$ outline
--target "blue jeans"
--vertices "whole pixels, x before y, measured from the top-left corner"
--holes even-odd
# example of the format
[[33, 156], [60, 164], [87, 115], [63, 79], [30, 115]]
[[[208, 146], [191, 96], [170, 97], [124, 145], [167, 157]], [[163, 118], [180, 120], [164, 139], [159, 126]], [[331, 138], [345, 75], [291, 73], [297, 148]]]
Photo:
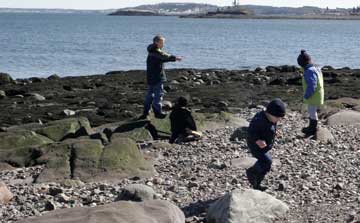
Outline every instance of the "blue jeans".
[[265, 153], [264, 153], [260, 151], [255, 150], [251, 150], [252, 155], [256, 158], [257, 158], [257, 161], [254, 166], [255, 168], [260, 174], [265, 175], [271, 170], [272, 160], [272, 158], [269, 152]]
[[164, 93], [163, 87], [163, 83], [161, 81], [160, 83], [153, 85], [148, 85], [148, 88], [147, 93], [145, 98], [144, 107], [144, 114], [149, 114], [151, 108], [151, 104], [155, 113], [160, 113], [162, 112], [162, 108], [161, 103]]

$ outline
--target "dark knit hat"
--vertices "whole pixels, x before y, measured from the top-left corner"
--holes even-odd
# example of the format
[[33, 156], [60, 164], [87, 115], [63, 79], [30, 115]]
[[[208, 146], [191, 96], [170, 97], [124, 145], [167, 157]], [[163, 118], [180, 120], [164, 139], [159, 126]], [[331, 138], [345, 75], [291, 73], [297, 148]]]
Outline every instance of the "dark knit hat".
[[177, 101], [177, 105], [181, 107], [186, 107], [188, 103], [188, 100], [184, 97], [180, 96], [182, 97], [179, 97]]
[[278, 117], [284, 117], [286, 113], [286, 108], [285, 104], [281, 99], [277, 98], [276, 98], [269, 103], [266, 108], [266, 112], [267, 112], [272, 115]]
[[311, 64], [311, 57], [308, 53], [307, 54], [305, 50], [301, 50], [301, 52], [297, 59], [298, 63], [301, 67], [306, 67], [306, 64], [307, 66], [310, 62]]

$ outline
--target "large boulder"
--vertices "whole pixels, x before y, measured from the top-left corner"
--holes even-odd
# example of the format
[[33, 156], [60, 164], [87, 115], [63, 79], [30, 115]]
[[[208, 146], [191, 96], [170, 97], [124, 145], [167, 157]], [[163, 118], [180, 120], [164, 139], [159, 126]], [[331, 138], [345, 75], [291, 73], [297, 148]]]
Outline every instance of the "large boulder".
[[45, 136], [55, 141], [60, 141], [73, 136], [77, 131], [83, 127], [86, 128], [91, 129], [90, 124], [88, 119], [83, 117], [78, 117], [80, 118], [71, 118], [50, 122], [48, 123], [41, 128], [36, 130], [37, 133]]
[[75, 139], [71, 139], [63, 142], [54, 143], [41, 148], [43, 155], [36, 160], [38, 164], [46, 164], [44, 169], [37, 179], [37, 182], [61, 182], [66, 179], [77, 178], [81, 179], [83, 181], [90, 181], [96, 176], [100, 175], [101, 169], [99, 169], [101, 156], [103, 151], [103, 146], [100, 140], [82, 139], [77, 140]]
[[5, 204], [9, 202], [10, 202], [13, 197], [13, 195], [7, 187], [3, 182], [0, 182], [0, 204]]
[[239, 128], [248, 127], [249, 125], [248, 121], [240, 117], [230, 113], [224, 112], [219, 112], [221, 113], [211, 114], [206, 114], [205, 119], [200, 119], [203, 125], [198, 128], [205, 130], [214, 130], [219, 128], [228, 127], [237, 127]]
[[14, 81], [10, 75], [6, 73], [1, 73], [0, 71], [0, 85], [8, 84], [13, 83], [14, 83]]
[[331, 126], [336, 125], [359, 125], [360, 123], [360, 112], [348, 110], [344, 111], [342, 111], [330, 116], [327, 120], [327, 124]]
[[152, 176], [155, 171], [150, 161], [146, 160], [134, 141], [128, 138], [119, 137], [114, 139], [111, 143], [104, 147], [100, 140], [95, 140], [82, 138], [76, 139], [70, 139], [41, 147], [42, 156], [35, 160], [37, 164], [45, 164], [45, 168], [40, 174], [36, 181], [37, 183], [48, 182], [62, 182], [67, 179], [79, 179], [84, 182], [105, 181], [114, 182], [118, 181], [122, 178], [130, 176]]
[[[215, 113], [211, 114], [203, 113], [197, 113], [193, 112], [192, 114], [199, 130], [201, 131], [208, 130], [214, 130], [216, 129], [230, 126], [231, 127], [241, 127], [248, 126], [249, 124], [246, 120], [233, 114], [225, 112]], [[156, 119], [151, 117], [150, 120], [151, 124], [161, 133], [166, 133], [170, 134], [171, 132], [170, 120], [168, 118], [164, 119]]]
[[16, 168], [12, 166], [7, 163], [0, 162], [0, 171], [4, 171], [11, 170], [17, 169]]
[[111, 135], [111, 140], [118, 137], [129, 138], [135, 141], [148, 141], [153, 139], [153, 137], [149, 131], [147, 126], [151, 123], [147, 120], [138, 120], [140, 121], [136, 121], [124, 123], [120, 125], [115, 129], [114, 130], [112, 136]]
[[58, 142], [42, 147], [41, 150], [42, 156], [37, 159], [36, 162], [38, 164], [45, 164], [45, 167], [36, 180], [37, 183], [50, 182], [59, 182], [65, 179], [70, 179], [72, 174], [71, 171], [70, 161], [71, 157], [71, 144]]
[[323, 106], [320, 108], [320, 112], [319, 116], [324, 119], [325, 118], [327, 118], [345, 109], [352, 109], [356, 111], [357, 111], [357, 108], [360, 107], [360, 99], [350, 98], [344, 97], [346, 98], [341, 98], [333, 100], [327, 100], [325, 106]]
[[112, 140], [110, 144], [105, 147], [100, 163], [100, 168], [106, 171], [100, 176], [110, 181], [113, 179], [115, 180], [119, 178], [134, 176], [152, 176], [155, 171], [150, 161], [146, 160], [134, 141], [128, 138], [119, 137]]
[[5, 132], [0, 133], [0, 161], [9, 163], [15, 166], [21, 166], [19, 167], [27, 166], [31, 165], [33, 161], [34, 157], [36, 157], [38, 153], [38, 148], [43, 145], [49, 144], [53, 142], [52, 140], [48, 138], [38, 134], [32, 131], [28, 131], [24, 130], [25, 131]]
[[271, 223], [277, 218], [282, 218], [286, 213], [289, 209], [287, 205], [273, 197], [263, 192], [254, 190], [243, 190], [237, 189], [221, 198], [212, 205], [210, 207], [208, 211], [207, 218], [207, 223]]
[[151, 222], [162, 223], [185, 223], [185, 218], [183, 212], [178, 207], [167, 201], [153, 200], [152, 201], [138, 202], [121, 201], [101, 206], [91, 208], [87, 207], [80, 207], [71, 209], [67, 209], [51, 212], [43, 216], [34, 218], [30, 218], [16, 222], [19, 223], [46, 223], [50, 222], [55, 223], [77, 223], [82, 222], [91, 223], [95, 223], [99, 222], [104, 223], [147, 223]]

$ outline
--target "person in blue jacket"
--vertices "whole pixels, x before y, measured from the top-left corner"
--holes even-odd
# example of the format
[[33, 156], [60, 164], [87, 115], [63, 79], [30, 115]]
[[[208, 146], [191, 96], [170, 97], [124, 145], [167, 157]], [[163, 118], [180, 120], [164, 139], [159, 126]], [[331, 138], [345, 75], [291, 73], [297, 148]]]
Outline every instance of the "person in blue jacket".
[[149, 114], [151, 107], [152, 107], [156, 118], [162, 119], [166, 117], [166, 114], [162, 112], [162, 106], [161, 104], [164, 93], [163, 84], [166, 80], [166, 76], [164, 67], [164, 63], [169, 62], [181, 61], [182, 59], [181, 57], [177, 57], [166, 53], [162, 50], [165, 43], [165, 39], [162, 35], [158, 35], [153, 38], [153, 43], [148, 46], [147, 69], [146, 73], [147, 77], [148, 90], [145, 98], [143, 115], [138, 119], [145, 119]]
[[285, 116], [286, 112], [286, 107], [283, 101], [277, 98], [271, 101], [267, 106], [265, 111], [258, 112], [251, 121], [248, 129], [247, 144], [249, 148], [252, 155], [257, 158], [257, 162], [253, 166], [246, 170], [247, 177], [250, 183], [254, 189], [263, 191], [268, 188], [261, 186], [261, 182], [262, 182], [265, 176], [271, 169], [272, 162], [272, 158], [269, 152], [273, 147], [275, 139], [277, 128], [277, 123]]
[[305, 50], [301, 50], [301, 52], [297, 59], [299, 65], [304, 69], [304, 73], [302, 83], [303, 81], [304, 96], [303, 94], [304, 103], [308, 105], [309, 121], [309, 126], [302, 129], [302, 132], [308, 137], [316, 134], [318, 127], [318, 118], [317, 109], [324, 104], [324, 86], [323, 75], [320, 69], [313, 64], [311, 57]]

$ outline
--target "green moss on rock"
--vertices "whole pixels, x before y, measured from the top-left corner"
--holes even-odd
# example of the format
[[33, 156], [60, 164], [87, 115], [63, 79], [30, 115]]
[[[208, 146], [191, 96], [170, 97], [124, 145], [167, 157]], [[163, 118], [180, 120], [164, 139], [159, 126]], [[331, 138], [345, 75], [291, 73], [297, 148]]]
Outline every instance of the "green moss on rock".
[[144, 158], [142, 154], [139, 150], [135, 142], [128, 138], [124, 138], [120, 137], [114, 139], [111, 144], [105, 147], [101, 163], [102, 168], [108, 171], [112, 171], [116, 170], [121, 171], [121, 170], [128, 174], [132, 175], [136, 174], [140, 171], [148, 171], [146, 170], [152, 171], [152, 167]]
[[43, 136], [39, 135], [34, 132], [30, 131], [18, 131], [16, 132], [10, 132], [0, 133], [0, 161], [8, 162], [16, 166], [21, 166], [19, 167], [27, 166], [31, 164], [33, 155], [35, 150], [40, 146], [52, 143], [53, 141]]
[[41, 128], [36, 130], [37, 133], [45, 136], [55, 141], [59, 141], [64, 139], [67, 135], [71, 134], [75, 134], [77, 130], [78, 130], [82, 127], [89, 128], [91, 128], [88, 119], [83, 117], [78, 117], [80, 118], [73, 118], [65, 119], [47, 123], [45, 126]]

